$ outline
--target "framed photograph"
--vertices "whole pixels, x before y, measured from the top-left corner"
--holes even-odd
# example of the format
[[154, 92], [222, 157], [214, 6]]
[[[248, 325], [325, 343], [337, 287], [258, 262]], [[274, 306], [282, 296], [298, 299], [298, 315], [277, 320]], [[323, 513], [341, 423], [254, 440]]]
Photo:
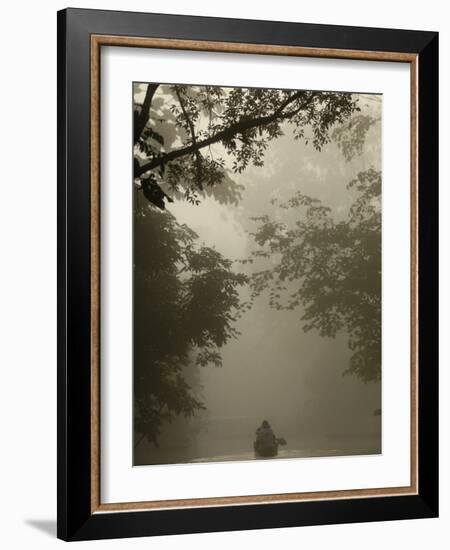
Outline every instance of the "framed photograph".
[[58, 12], [58, 343], [58, 537], [77, 540], [433, 517], [438, 515], [437, 205], [438, 193], [438, 34], [433, 32], [380, 29], [73, 9]]

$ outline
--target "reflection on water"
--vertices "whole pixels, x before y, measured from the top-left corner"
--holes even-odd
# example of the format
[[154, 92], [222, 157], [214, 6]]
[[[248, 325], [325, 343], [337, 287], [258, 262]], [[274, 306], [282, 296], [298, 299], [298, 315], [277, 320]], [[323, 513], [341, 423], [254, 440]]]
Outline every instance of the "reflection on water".
[[[160, 447], [156, 448], [144, 441], [135, 449], [134, 465], [239, 461], [260, 460], [274, 460], [274, 458], [265, 458], [255, 457], [253, 449], [254, 434], [260, 420], [255, 418], [241, 417], [211, 417], [200, 420], [181, 421], [174, 425], [168, 426], [166, 432], [162, 434]], [[379, 454], [381, 450], [381, 439], [380, 418], [374, 417], [373, 430], [369, 433], [325, 433], [318, 435], [296, 426], [280, 426], [275, 420], [272, 425], [276, 436], [285, 438], [288, 445], [279, 448], [277, 459], [338, 456], [368, 455]]]

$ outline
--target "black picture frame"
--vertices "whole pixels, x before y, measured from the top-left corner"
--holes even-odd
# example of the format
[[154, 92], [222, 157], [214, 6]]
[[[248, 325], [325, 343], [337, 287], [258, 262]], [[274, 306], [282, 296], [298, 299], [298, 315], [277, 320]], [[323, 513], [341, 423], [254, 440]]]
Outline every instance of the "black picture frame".
[[[430, 32], [198, 17], [79, 9], [58, 11], [58, 475], [58, 537], [64, 540], [80, 540], [267, 528], [436, 517], [438, 513], [438, 33]], [[353, 51], [398, 52], [417, 55], [418, 100], [417, 105], [418, 144], [418, 366], [418, 492], [414, 495], [332, 499], [308, 501], [93, 513], [91, 499], [93, 482], [91, 444], [91, 260], [90, 132], [91, 128], [91, 35], [104, 35], [287, 46]]]

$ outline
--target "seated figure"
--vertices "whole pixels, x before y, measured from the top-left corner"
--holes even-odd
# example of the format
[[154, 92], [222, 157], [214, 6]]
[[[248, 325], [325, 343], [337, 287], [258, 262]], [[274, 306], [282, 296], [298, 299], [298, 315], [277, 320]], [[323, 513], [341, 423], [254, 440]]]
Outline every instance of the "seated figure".
[[256, 439], [254, 443], [254, 449], [256, 454], [260, 456], [275, 456], [278, 451], [278, 443], [273, 431], [268, 421], [264, 420], [261, 425], [256, 431]]

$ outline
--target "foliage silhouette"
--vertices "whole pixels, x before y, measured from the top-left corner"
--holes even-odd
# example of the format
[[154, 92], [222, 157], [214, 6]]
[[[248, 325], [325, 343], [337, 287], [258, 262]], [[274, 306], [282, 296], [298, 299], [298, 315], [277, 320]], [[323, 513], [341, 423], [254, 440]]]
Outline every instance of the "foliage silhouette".
[[346, 331], [352, 355], [346, 373], [353, 373], [365, 381], [381, 379], [381, 173], [372, 169], [360, 173], [347, 187], [356, 190], [357, 196], [348, 213], [347, 219], [343, 221], [334, 221], [330, 209], [317, 200], [299, 193], [285, 203], [273, 202], [283, 210], [295, 209], [298, 214], [296, 222], [290, 226], [279, 218], [273, 219], [266, 215], [253, 218], [257, 225], [256, 231], [252, 234], [258, 247], [253, 253], [250, 261], [262, 266], [269, 264], [266, 268], [255, 272], [251, 281], [253, 299], [268, 289], [270, 305], [277, 310], [293, 310], [302, 305], [303, 330], [308, 331], [314, 329], [322, 336], [333, 337], [340, 331]]
[[[214, 186], [225, 186], [229, 189], [218, 198], [234, 203], [238, 200], [239, 188], [232, 185], [231, 174], [242, 173], [249, 165], [262, 166], [266, 149], [271, 141], [283, 135], [287, 127], [291, 127], [294, 139], [303, 140], [319, 150], [330, 140], [330, 133], [334, 127], [347, 121], [352, 114], [358, 112], [357, 100], [351, 93], [239, 88], [225, 88], [209, 86], [199, 86], [147, 84], [143, 102], [134, 104], [134, 175], [136, 186], [144, 191], [149, 201], [164, 210], [166, 200], [173, 195], [182, 196], [193, 204], [199, 204], [202, 193]], [[164, 194], [158, 193], [157, 188], [165, 188]], [[225, 167], [231, 164], [230, 170]]]
[[185, 225], [180, 225], [170, 213], [161, 211], [136, 197], [135, 219], [134, 264], [134, 424], [135, 434], [140, 434], [135, 445], [144, 437], [157, 446], [162, 424], [180, 415], [189, 416], [205, 407], [194, 389], [186, 380], [185, 371], [210, 364], [221, 366], [220, 349], [228, 340], [237, 336], [234, 324], [241, 314], [243, 306], [239, 297], [239, 287], [248, 281], [245, 275], [232, 272], [230, 260], [226, 259], [215, 250], [198, 244], [196, 234]]

